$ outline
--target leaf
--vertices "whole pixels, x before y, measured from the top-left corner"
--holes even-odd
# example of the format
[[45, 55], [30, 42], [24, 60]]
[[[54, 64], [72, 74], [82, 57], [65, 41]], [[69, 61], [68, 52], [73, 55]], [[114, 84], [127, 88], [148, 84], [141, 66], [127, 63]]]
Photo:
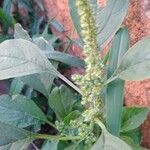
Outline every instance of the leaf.
[[6, 13], [5, 12], [1, 7], [0, 10], [0, 21], [4, 26], [8, 28], [10, 25], [11, 27], [11, 23], [10, 23], [8, 18], [7, 17]]
[[[48, 96], [50, 92], [51, 87], [53, 83], [53, 81], [56, 76], [49, 73], [41, 73], [39, 74], [35, 74], [27, 76], [22, 77], [19, 79], [17, 80], [20, 80], [24, 82], [24, 84], [26, 84], [31, 87], [40, 92], [46, 96], [48, 99]], [[16, 24], [15, 28], [15, 32], [14, 36], [17, 40], [17, 38], [25, 39], [29, 41], [32, 41], [32, 40], [26, 30], [24, 30], [20, 24]], [[47, 47], [48, 43], [44, 38], [40, 37], [36, 38], [34, 38], [33, 41], [38, 47], [42, 50], [45, 50]], [[55, 68], [57, 68], [58, 63], [53, 61], [52, 63]]]
[[74, 89], [80, 93], [80, 90], [70, 81], [67, 78], [60, 74], [48, 60], [46, 57], [36, 45], [29, 41], [22, 39], [14, 39], [12, 40], [8, 40], [0, 44], [0, 68], [1, 72], [0, 76], [0, 80], [11, 78], [28, 75], [38, 73], [44, 72], [48, 72], [53, 75], [56, 76], [57, 76], [69, 85]]
[[15, 95], [20, 94], [23, 89], [24, 85], [24, 83], [19, 79], [21, 78], [17, 78], [13, 79], [10, 86], [9, 93], [11, 95]]
[[65, 53], [56, 51], [52, 51], [50, 52], [46, 55], [49, 59], [54, 60], [67, 64], [71, 66], [83, 68], [85, 67], [85, 65], [84, 61], [79, 58]]
[[58, 146], [58, 143], [60, 142], [56, 141], [48, 141], [43, 145], [41, 150], [57, 150]]
[[11, 12], [12, 0], [4, 0], [3, 6], [3, 10], [6, 12], [7, 16], [10, 16], [11, 14]]
[[0, 147], [0, 150], [25, 150], [28, 146], [33, 140], [32, 138], [26, 138], [28, 139], [18, 140], [19, 141], [12, 143], [14, 144], [8, 144]]
[[33, 41], [32, 40], [29, 35], [27, 31], [23, 29], [21, 25], [18, 23], [16, 24], [15, 25], [14, 38], [17, 39], [24, 39], [29, 41]]
[[100, 138], [99, 138], [95, 144], [94, 144], [90, 150], [120, 150], [120, 148], [123, 150], [132, 150], [130, 146], [129, 146], [123, 141], [117, 137], [114, 136], [109, 133], [104, 126], [105, 125], [101, 125], [102, 131]]
[[150, 77], [150, 43], [150, 37], [149, 37], [140, 41], [129, 49], [129, 50], [125, 55], [121, 63], [116, 71], [116, 76], [124, 80], [131, 80], [135, 81], [138, 80], [142, 80], [146, 79]]
[[36, 124], [40, 121], [47, 122], [47, 123], [49, 122], [44, 114], [40, 109], [32, 100], [28, 99], [25, 97], [21, 95], [16, 95], [11, 97], [7, 95], [4, 95], [0, 96], [0, 121], [5, 123], [20, 127], [22, 128], [27, 127], [27, 126]]
[[148, 150], [145, 148], [141, 147], [141, 146], [134, 143], [134, 142], [130, 137], [126, 136], [121, 136], [121, 139], [127, 142], [132, 148], [132, 150]]
[[6, 124], [5, 124], [1, 122], [0, 123], [0, 146], [3, 146], [7, 144], [13, 143], [20, 140], [24, 140], [28, 138], [30, 138], [35, 135], [35, 134], [26, 130], [22, 129]]
[[[70, 13], [73, 23], [80, 38], [82, 40], [81, 31], [80, 21], [79, 16], [77, 10], [76, 4], [76, 0], [68, 0], [68, 4]], [[83, 42], [83, 41], [80, 42], [84, 43]]]
[[10, 38], [10, 36], [8, 35], [0, 35], [0, 43]]
[[77, 118], [81, 115], [81, 112], [77, 110], [73, 111], [66, 116], [63, 121], [65, 124], [69, 124], [71, 120], [75, 120]]
[[62, 24], [60, 24], [57, 20], [53, 19], [50, 21], [50, 23], [51, 25], [60, 32], [61, 32], [65, 31], [64, 26], [63, 28]]
[[122, 115], [122, 120], [121, 131], [119, 132], [123, 132], [132, 130], [138, 128], [145, 120], [146, 119], [149, 112], [148, 108], [140, 107], [124, 107]]
[[44, 55], [43, 55], [38, 47], [32, 43], [26, 40], [20, 39], [15, 39], [13, 40], [8, 40], [0, 44], [0, 68], [1, 72], [0, 76], [0, 80], [11, 78], [15, 77], [28, 75], [30, 74], [39, 73], [45, 71], [51, 70], [51, 73], [55, 75], [56, 75], [54, 67], [53, 67]]
[[72, 111], [73, 103], [75, 102], [74, 99], [73, 94], [71, 92], [66, 86], [62, 85], [59, 88], [57, 87], [53, 89], [49, 97], [49, 105], [53, 110], [56, 114], [58, 118], [59, 119], [61, 120], [62, 119], [66, 116]]
[[[119, 136], [119, 132], [121, 124], [121, 117], [123, 104], [124, 96], [124, 81], [120, 79], [116, 79], [107, 86], [106, 103], [106, 120], [107, 130], [112, 134], [116, 136]], [[121, 28], [116, 34], [115, 38], [113, 41], [112, 48], [110, 49], [108, 62], [108, 66], [107, 77], [110, 78], [113, 74], [120, 62], [124, 54], [128, 49], [129, 43], [129, 34], [126, 28]]]
[[122, 136], [126, 136], [132, 138], [132, 139], [136, 145], [140, 145], [141, 143], [142, 136], [141, 131], [139, 126], [138, 128], [125, 132], [121, 132], [120, 136], [121, 135]]
[[42, 73], [40, 74], [35, 74], [27, 76], [25, 76], [20, 78], [23, 83], [31, 87], [41, 93], [46, 97], [48, 98], [48, 96], [50, 92], [51, 88], [53, 84], [53, 79], [54, 81], [55, 76], [50, 74], [51, 73]]
[[[94, 12], [98, 15], [95, 16], [96, 19], [96, 23], [98, 27], [98, 36], [97, 38], [98, 44], [101, 48], [102, 49], [109, 43], [114, 35], [121, 25], [124, 18], [127, 12], [127, 10], [129, 2], [128, 0], [108, 0], [107, 3], [106, 7], [102, 8], [97, 5], [96, 0], [93, 0], [88, 2], [92, 5], [92, 9], [96, 11]], [[77, 12], [76, 1], [74, 0], [69, 0], [69, 7], [71, 16], [74, 23], [74, 25], [81, 39], [81, 30], [79, 17]]]
[[98, 8], [97, 17], [97, 24], [99, 27], [99, 33], [97, 38], [99, 46], [103, 48], [104, 47], [109, 43], [117, 31], [120, 27], [123, 21], [128, 9], [129, 1], [130, 0], [108, 0], [107, 3], [106, 7], [102, 8]]
[[48, 44], [50, 43], [42, 37], [35, 37], [34, 36], [33, 41], [42, 51], [46, 53], [47, 52], [47, 48], [51, 46], [51, 49], [50, 47], [49, 51], [53, 51], [54, 49], [52, 46], [52, 44]]

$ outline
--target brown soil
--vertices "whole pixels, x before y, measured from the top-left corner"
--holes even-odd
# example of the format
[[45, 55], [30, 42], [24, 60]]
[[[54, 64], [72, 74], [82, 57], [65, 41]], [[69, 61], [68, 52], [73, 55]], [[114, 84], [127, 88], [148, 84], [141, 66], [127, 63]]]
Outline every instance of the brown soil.
[[[144, 37], [150, 35], [150, 0], [131, 0], [131, 2], [127, 16], [124, 22], [125, 25], [129, 28], [131, 39], [131, 45], [135, 44], [138, 41]], [[144, 80], [146, 81], [132, 82], [126, 82], [125, 104], [131, 106], [135, 105], [144, 106], [150, 106], [150, 80]], [[55, 17], [63, 24], [66, 29], [66, 34], [70, 34], [70, 31], [74, 30], [73, 29], [73, 25], [69, 15], [69, 11], [67, 3], [69, 1], [65, 0], [44, 0], [46, 11], [47, 9], [47, 14], [49, 18], [54, 17]], [[143, 138], [142, 143], [145, 147], [150, 148], [150, 115], [148, 120], [143, 124], [142, 128]], [[72, 46], [71, 53], [81, 57], [82, 55], [81, 51], [77, 48]], [[100, 0], [102, 6], [106, 5], [105, 4], [105, 0]], [[76, 33], [74, 36], [76, 37]]]

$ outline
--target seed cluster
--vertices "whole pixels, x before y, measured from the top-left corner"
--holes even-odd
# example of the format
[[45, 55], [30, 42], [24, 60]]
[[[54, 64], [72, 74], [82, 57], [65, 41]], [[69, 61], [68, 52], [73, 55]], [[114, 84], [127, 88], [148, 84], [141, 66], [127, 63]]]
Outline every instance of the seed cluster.
[[[94, 127], [94, 119], [97, 118], [102, 119], [103, 117], [103, 106], [100, 94], [101, 93], [102, 85], [102, 72], [103, 64], [98, 52], [97, 41], [97, 30], [93, 12], [92, 11], [91, 7], [89, 4], [89, 0], [76, 0], [77, 10], [79, 15], [81, 28], [81, 33], [84, 44], [84, 49], [83, 47], [85, 58], [86, 67], [84, 75], [73, 75], [72, 78], [75, 82], [75, 83], [79, 85], [82, 94], [82, 98], [81, 102], [82, 104], [85, 108], [85, 110], [80, 117], [74, 120], [72, 120], [67, 128], [77, 129], [77, 135], [81, 136], [84, 139], [85, 145], [90, 147], [96, 140], [98, 138], [94, 135], [93, 131]], [[61, 132], [63, 128], [61, 123], [57, 123], [57, 126], [62, 129], [60, 130]]]
[[87, 122], [92, 120], [97, 117], [101, 117], [103, 111], [100, 111], [102, 107], [102, 103], [100, 95], [102, 85], [101, 80], [103, 64], [97, 50], [97, 30], [95, 20], [93, 16], [93, 14], [89, 4], [88, 0], [76, 0], [76, 4], [78, 9], [78, 12], [80, 19], [81, 30], [82, 38], [84, 42], [84, 50], [86, 67], [85, 74], [83, 75], [74, 75], [73, 78], [76, 83], [80, 86], [82, 94], [82, 103], [85, 107], [86, 109], [84, 113], [83, 112], [83, 116]]

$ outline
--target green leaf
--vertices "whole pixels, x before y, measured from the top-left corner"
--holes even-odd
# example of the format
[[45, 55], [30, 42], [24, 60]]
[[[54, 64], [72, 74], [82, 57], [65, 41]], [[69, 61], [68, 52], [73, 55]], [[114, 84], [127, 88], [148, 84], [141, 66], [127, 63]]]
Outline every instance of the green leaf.
[[106, 130], [105, 126], [101, 124], [102, 132], [100, 137], [97, 141], [92, 147], [90, 150], [120, 150], [121, 147], [121, 150], [132, 150], [130, 146], [128, 145], [123, 141], [117, 137], [116, 137], [112, 135]]
[[51, 51], [53, 52], [50, 52], [47, 54], [46, 55], [49, 59], [61, 62], [67, 64], [71, 66], [83, 68], [85, 67], [85, 65], [84, 61], [79, 58], [65, 53], [56, 51]]
[[136, 145], [140, 145], [141, 143], [142, 136], [141, 133], [140, 127], [137, 128], [126, 132], [122, 132], [121, 131], [120, 136], [126, 136], [132, 138], [132, 139]]
[[13, 26], [14, 24], [14, 19], [12, 13], [12, 0], [4, 0], [3, 5], [3, 11], [4, 11], [6, 15], [8, 20], [9, 20], [10, 25]]
[[65, 77], [58, 72], [54, 67], [48, 60], [37, 46], [31, 42], [26, 40], [20, 39], [15, 39], [13, 40], [8, 40], [0, 44], [0, 68], [1, 72], [0, 76], [0, 80], [11, 78], [28, 75], [38, 73], [44, 72], [48, 72], [53, 75], [57, 76], [69, 85], [74, 89], [80, 93], [80, 90], [71, 82]]
[[14, 144], [8, 144], [0, 147], [0, 150], [25, 150], [28, 146], [31, 142], [32, 144], [33, 139], [31, 138], [26, 138], [28, 139], [18, 140], [19, 141], [12, 143]]
[[[102, 8], [98, 6], [96, 0], [89, 1], [90, 5], [91, 4], [93, 10], [95, 10], [95, 12], [97, 15], [96, 17], [95, 15], [96, 21], [96, 23], [98, 27], [98, 38], [97, 36], [98, 45], [103, 49], [111, 40], [114, 35], [121, 25], [124, 18], [127, 12], [129, 1], [127, 0], [108, 0], [107, 3], [106, 7]], [[70, 13], [76, 29], [81, 39], [81, 30], [79, 17], [77, 12], [76, 1], [77, 0], [69, 0], [69, 3]]]
[[99, 27], [99, 33], [97, 38], [99, 46], [103, 48], [104, 47], [109, 43], [117, 31], [120, 27], [123, 21], [128, 9], [129, 1], [130, 0], [108, 0], [107, 3], [106, 7], [102, 8], [99, 7], [97, 11], [97, 24]]
[[50, 21], [50, 23], [54, 28], [60, 32], [61, 32], [65, 31], [64, 26], [63, 28], [62, 24], [60, 24], [57, 20], [53, 19]]
[[0, 43], [10, 38], [10, 36], [8, 35], [0, 35]]
[[121, 139], [125, 141], [127, 143], [132, 147], [132, 150], [146, 150], [148, 149], [144, 148], [137, 144], [135, 144], [133, 140], [131, 140], [133, 139], [127, 136], [121, 136]]
[[49, 73], [42, 73], [40, 74], [35, 74], [23, 77], [21, 77], [21, 81], [25, 84], [31, 87], [41, 93], [48, 98], [51, 88], [53, 84], [53, 81], [56, 76], [53, 75]]
[[138, 80], [142, 80], [146, 79], [150, 77], [150, 43], [150, 37], [149, 37], [140, 41], [136, 44], [130, 48], [123, 58], [122, 62], [121, 63], [116, 71], [116, 76], [124, 80], [134, 80], [132, 81]]
[[20, 94], [23, 89], [24, 85], [24, 83], [19, 79], [21, 78], [17, 78], [13, 79], [10, 86], [9, 93], [11, 95], [15, 95]]
[[[81, 29], [79, 16], [77, 10], [76, 4], [76, 0], [68, 0], [68, 4], [71, 17], [77, 32], [81, 40], [82, 40], [81, 32]], [[80, 41], [82, 42], [84, 41]]]
[[48, 141], [43, 145], [41, 150], [57, 150], [58, 146], [58, 143], [60, 142], [56, 141]]
[[71, 120], [75, 120], [77, 118], [81, 115], [81, 112], [77, 110], [73, 111], [66, 116], [63, 121], [65, 124], [69, 124]]
[[24, 39], [29, 41], [33, 41], [32, 40], [29, 35], [27, 31], [23, 29], [21, 25], [18, 23], [16, 25], [15, 23], [14, 37], [16, 39]]
[[[26, 84], [31, 87], [40, 92], [46, 96], [48, 99], [48, 96], [50, 92], [53, 82], [53, 81], [56, 76], [51, 74], [52, 73], [41, 73], [39, 74], [35, 74], [27, 76], [22, 77], [19, 79], [17, 80], [20, 80], [24, 82], [24, 84]], [[19, 38], [29, 40], [27, 41], [32, 41], [32, 40], [26, 30], [24, 30], [20, 24], [16, 24], [15, 27], [15, 32], [14, 36], [17, 40]], [[39, 38], [34, 38], [33, 41], [41, 50], [45, 50], [46, 49], [48, 45], [48, 40], [47, 42], [44, 38], [40, 37], [37, 37]], [[58, 63], [53, 61], [51, 61], [52, 65], [56, 68], [57, 68]]]
[[5, 124], [1, 122], [0, 123], [0, 146], [3, 146], [7, 144], [13, 143], [20, 140], [24, 140], [28, 138], [32, 138], [30, 137], [34, 136], [34, 133], [27, 131], [23, 129], [18, 128], [7, 124]]
[[[124, 96], [124, 81], [120, 79], [117, 79], [113, 81], [107, 86], [106, 103], [106, 120], [107, 130], [112, 134], [116, 136], [119, 136], [119, 132], [121, 124], [121, 117], [123, 104]], [[120, 63], [124, 54], [128, 49], [129, 43], [129, 36], [128, 32], [126, 28], [121, 28], [116, 34], [116, 35], [113, 41], [112, 48], [110, 49], [108, 62], [108, 66], [107, 77], [110, 78], [113, 74], [117, 67]]]
[[1, 96], [0, 97], [0, 121], [5, 123], [14, 125], [15, 126], [21, 127], [21, 128], [36, 124], [40, 121], [49, 123], [49, 122], [44, 114], [40, 109], [32, 100], [28, 99], [25, 97], [21, 95], [16, 95], [11, 97], [7, 95], [3, 95]]
[[62, 85], [59, 88], [57, 87], [53, 89], [49, 97], [49, 105], [53, 110], [56, 114], [58, 118], [58, 119], [62, 119], [68, 115], [72, 110], [73, 104], [75, 101], [72, 93], [71, 92], [66, 86]]
[[124, 107], [122, 115], [122, 119], [121, 130], [119, 131], [123, 132], [132, 130], [138, 128], [146, 119], [149, 112], [148, 108], [140, 107]]
[[0, 80], [11, 78], [15, 77], [28, 75], [30, 74], [39, 73], [45, 71], [51, 71], [51, 73], [55, 75], [57, 74], [54, 68], [47, 59], [41, 52], [39, 48], [37, 46], [30, 42], [26, 40], [20, 39], [15, 39], [13, 40], [8, 40], [0, 44], [0, 68], [1, 72], [0, 76]]
[[4, 26], [8, 28], [9, 27], [11, 26], [11, 22], [10, 24], [8, 17], [7, 19], [7, 16], [5, 12], [1, 7], [0, 10], [0, 21]]

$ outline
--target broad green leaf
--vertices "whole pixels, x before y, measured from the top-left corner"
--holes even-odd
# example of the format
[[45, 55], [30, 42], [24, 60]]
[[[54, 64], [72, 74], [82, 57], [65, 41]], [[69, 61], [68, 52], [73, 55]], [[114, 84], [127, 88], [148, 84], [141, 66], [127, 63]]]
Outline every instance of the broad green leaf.
[[16, 95], [11, 97], [7, 95], [3, 95], [1, 96], [0, 97], [0, 121], [5, 123], [14, 125], [15, 126], [21, 127], [21, 128], [36, 124], [40, 121], [45, 122], [49, 122], [44, 114], [40, 109], [32, 100], [28, 99], [25, 97], [21, 95]]
[[43, 145], [41, 150], [59, 150], [57, 149], [58, 147], [58, 143], [60, 142], [56, 141], [46, 141], [48, 142], [44, 143], [44, 145]]
[[22, 27], [18, 22], [15, 26], [14, 37], [16, 39], [26, 39], [24, 40], [32, 41], [32, 40], [29, 35], [27, 31], [22, 28]]
[[141, 143], [142, 138], [142, 134], [140, 128], [140, 127], [137, 128], [126, 132], [122, 132], [121, 131], [120, 136], [126, 136], [132, 138], [132, 139], [136, 145], [140, 145]]
[[[123, 104], [124, 96], [124, 81], [120, 79], [116, 79], [116, 80], [107, 85], [106, 103], [106, 120], [107, 130], [112, 134], [116, 136], [119, 136], [119, 132], [121, 124], [121, 117]], [[113, 74], [120, 63], [124, 54], [128, 49], [129, 43], [129, 35], [127, 29], [123, 28], [121, 28], [116, 34], [116, 35], [113, 41], [112, 48], [110, 49], [108, 61], [108, 65], [107, 78], [110, 78]]]
[[99, 46], [101, 47], [105, 47], [111, 40], [113, 36], [114, 36], [116, 32], [120, 27], [123, 21], [128, 9], [129, 1], [130, 0], [108, 0], [107, 3], [106, 7], [102, 8], [99, 7], [97, 11], [97, 24], [99, 28], [99, 33], [97, 38]]
[[50, 52], [46, 55], [49, 59], [61, 62], [67, 64], [71, 66], [83, 68], [85, 67], [85, 65], [84, 61], [79, 58], [65, 53], [56, 51], [51, 51], [53, 52]]
[[150, 43], [150, 37], [149, 37], [140, 41], [130, 48], [123, 58], [122, 62], [121, 63], [116, 71], [116, 76], [124, 80], [134, 80], [132, 81], [138, 80], [142, 80], [146, 79], [150, 77]]
[[[48, 96], [50, 92], [51, 87], [53, 83], [53, 81], [56, 76], [51, 74], [52, 73], [38, 73], [40, 74], [35, 74], [27, 76], [21, 77], [20, 79], [16, 79], [16, 80], [20, 80], [24, 82], [24, 84], [26, 84], [36, 90], [40, 92], [46, 96], [48, 99]], [[20, 24], [16, 24], [15, 27], [15, 32], [14, 36], [17, 40], [19, 38], [29, 40], [27, 41], [32, 41], [32, 40], [26, 30], [24, 30]], [[48, 43], [44, 38], [40, 37], [36, 38], [34, 38], [33, 41], [41, 50], [45, 50], [47, 48], [48, 44]], [[57, 68], [58, 63], [53, 61], [51, 61], [52, 65], [56, 68]]]
[[48, 60], [46, 57], [36, 45], [29, 41], [21, 39], [15, 39], [13, 40], [8, 40], [0, 44], [0, 68], [1, 72], [0, 76], [0, 80], [11, 78], [28, 75], [38, 73], [44, 72], [48, 72], [53, 75], [57, 76], [69, 85], [74, 89], [80, 93], [80, 90], [71, 82], [65, 77], [58, 72], [54, 67]]
[[123, 132], [132, 130], [138, 128], [146, 119], [149, 112], [148, 108], [140, 107], [124, 107], [122, 115], [122, 119], [121, 130], [119, 131]]
[[90, 150], [120, 150], [121, 147], [121, 150], [132, 150], [132, 148], [123, 141], [117, 137], [114, 136], [109, 133], [104, 126], [105, 125], [101, 126], [102, 130], [101, 136], [100, 137], [97, 141], [92, 147]]
[[0, 147], [0, 150], [25, 150], [28, 146], [31, 142], [32, 144], [33, 139], [31, 138], [26, 138], [28, 139], [18, 140], [19, 141], [12, 143], [14, 144], [8, 144]]
[[15, 77], [28, 75], [31, 74], [38, 73], [50, 70], [52, 74], [56, 75], [54, 67], [53, 67], [47, 59], [46, 56], [43, 55], [38, 47], [32, 43], [26, 40], [20, 39], [15, 39], [13, 40], [8, 40], [0, 44], [0, 68], [1, 72], [0, 76], [0, 80], [11, 78]]
[[17, 78], [13, 79], [10, 86], [9, 93], [11, 95], [15, 95], [20, 94], [23, 89], [24, 85], [24, 83], [19, 79], [21, 78]]
[[122, 141], [123, 140], [131, 146], [132, 150], [146, 150], [148, 149], [144, 148], [137, 144], [135, 144], [133, 140], [131, 140], [133, 139], [127, 136], [121, 136]]
[[1, 121], [0, 123], [0, 146], [2, 146], [12, 143], [16, 142], [20, 140], [24, 140], [28, 138], [32, 138], [30, 137], [34, 136], [34, 133], [27, 131], [23, 129], [17, 128], [17, 127], [2, 123]]
[[58, 118], [58, 119], [62, 119], [68, 115], [72, 110], [73, 104], [75, 101], [72, 93], [71, 92], [66, 86], [62, 85], [59, 87], [57, 87], [53, 89], [49, 97], [49, 105], [53, 110], [56, 114]]
[[[98, 38], [97, 36], [98, 45], [103, 49], [111, 40], [114, 35], [121, 25], [124, 18], [127, 12], [129, 1], [127, 0], [108, 0], [107, 3], [106, 7], [102, 8], [99, 6], [96, 0], [92, 0], [88, 2], [90, 3], [92, 7], [91, 7], [94, 11], [96, 15], [95, 17], [96, 19], [96, 23], [98, 27]], [[70, 13], [76, 29], [81, 39], [81, 30], [79, 17], [77, 13], [76, 0], [69, 0], [69, 3]]]
[[31, 87], [41, 93], [48, 98], [48, 96], [50, 92], [51, 88], [53, 84], [53, 79], [54, 81], [55, 76], [50, 74], [51, 73], [43, 73], [39, 74], [35, 74], [27, 76], [25, 76], [20, 78], [23, 83]]
[[39, 37], [35, 37], [33, 38], [33, 42], [44, 52], [46, 53], [48, 51], [47, 48], [51, 46], [51, 49], [50, 47], [49, 51], [53, 51], [54, 49], [52, 46], [52, 44], [48, 44], [50, 43], [42, 37], [41, 36]]

